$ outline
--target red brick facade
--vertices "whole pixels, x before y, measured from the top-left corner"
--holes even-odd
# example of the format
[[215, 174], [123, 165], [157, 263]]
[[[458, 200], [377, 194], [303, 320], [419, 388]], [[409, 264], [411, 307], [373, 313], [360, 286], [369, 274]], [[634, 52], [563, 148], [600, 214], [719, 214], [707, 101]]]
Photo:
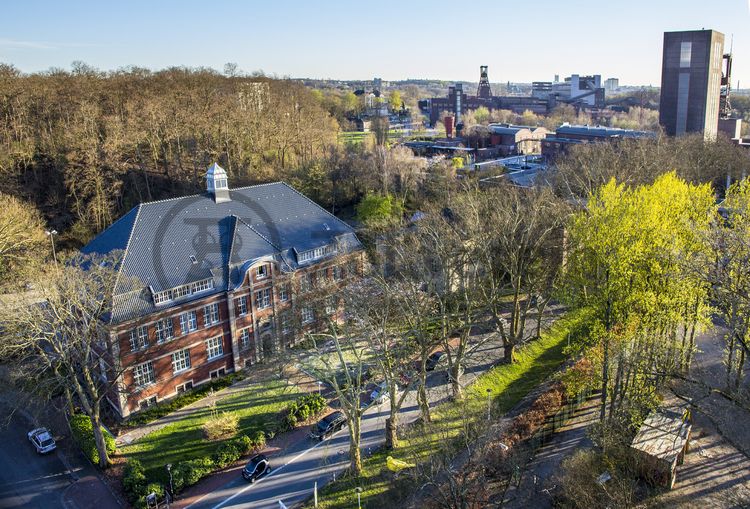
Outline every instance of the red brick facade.
[[[185, 390], [207, 382], [212, 378], [250, 366], [270, 354], [291, 347], [303, 337], [304, 332], [325, 326], [328, 317], [340, 318], [340, 305], [334, 291], [361, 274], [364, 254], [359, 252], [324, 260], [290, 274], [282, 274], [274, 261], [259, 261], [248, 269], [243, 282], [238, 288], [182, 304], [174, 305], [139, 319], [117, 324], [110, 332], [115, 354], [119, 356], [121, 376], [119, 391], [108, 399], [124, 418], [149, 404], [173, 397]], [[162, 341], [158, 335], [158, 329], [162, 329]], [[212, 305], [218, 306], [218, 315]], [[171, 333], [168, 324], [171, 319]], [[141, 383], [136, 383], [136, 375]]]

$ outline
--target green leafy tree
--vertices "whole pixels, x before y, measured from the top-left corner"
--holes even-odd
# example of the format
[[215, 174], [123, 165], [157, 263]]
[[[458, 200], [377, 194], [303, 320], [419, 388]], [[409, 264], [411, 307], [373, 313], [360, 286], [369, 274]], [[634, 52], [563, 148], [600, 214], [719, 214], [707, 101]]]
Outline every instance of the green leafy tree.
[[357, 219], [365, 224], [366, 226], [374, 228], [383, 227], [393, 223], [399, 219], [403, 211], [401, 204], [393, 196], [389, 195], [367, 194], [356, 207], [357, 215]]

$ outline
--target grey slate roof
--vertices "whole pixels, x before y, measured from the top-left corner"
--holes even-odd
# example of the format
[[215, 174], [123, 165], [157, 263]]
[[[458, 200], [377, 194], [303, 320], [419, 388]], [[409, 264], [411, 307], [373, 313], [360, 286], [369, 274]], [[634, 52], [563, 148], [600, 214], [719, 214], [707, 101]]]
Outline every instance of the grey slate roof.
[[[84, 254], [105, 254], [117, 250], [124, 251], [111, 322], [121, 322], [156, 311], [151, 294], [212, 277], [215, 288], [194, 298], [200, 298], [232, 288], [241, 282], [245, 271], [252, 262], [262, 258], [278, 261], [283, 271], [292, 271], [298, 268], [296, 253], [335, 243], [339, 253], [361, 249], [361, 245], [352, 228], [285, 183], [279, 182], [230, 190], [231, 201], [216, 204], [210, 193], [140, 204], [81, 249]], [[188, 296], [178, 304], [190, 301]]]
[[582, 135], [594, 137], [616, 137], [631, 138], [654, 137], [655, 133], [647, 131], [642, 131], [602, 126], [576, 125], [566, 125], [564, 124], [556, 129], [556, 136], [563, 139], [566, 135]]

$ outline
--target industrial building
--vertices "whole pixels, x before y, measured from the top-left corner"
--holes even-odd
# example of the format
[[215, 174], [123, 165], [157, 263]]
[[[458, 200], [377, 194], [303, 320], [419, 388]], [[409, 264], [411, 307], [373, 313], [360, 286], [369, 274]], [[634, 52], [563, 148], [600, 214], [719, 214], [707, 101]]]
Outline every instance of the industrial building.
[[[693, 31], [665, 32], [664, 37], [659, 121], [668, 135], [674, 136], [689, 133], [702, 133], [706, 139], [715, 139], [717, 135], [722, 97], [728, 97], [731, 63], [731, 56], [724, 54], [724, 34], [713, 30], [697, 30]], [[722, 64], [726, 60], [728, 64], [727, 75], [722, 75]]]
[[434, 125], [446, 112], [455, 116], [455, 123], [458, 128], [461, 124], [461, 113], [483, 107], [492, 110], [504, 109], [520, 114], [527, 111], [543, 115], [550, 113], [560, 103], [572, 104], [581, 108], [603, 108], [605, 95], [600, 75], [587, 76], [573, 75], [560, 82], [533, 82], [531, 96], [494, 96], [488, 79], [487, 66], [480, 66], [480, 79], [476, 96], [466, 95], [460, 82], [449, 88], [447, 97], [432, 98], [419, 101], [420, 110], [429, 115], [430, 125]]
[[541, 142], [541, 152], [548, 160], [552, 160], [556, 157], [567, 152], [570, 146], [583, 143], [600, 142], [615, 142], [625, 139], [654, 138], [656, 134], [649, 131], [643, 131], [615, 128], [603, 126], [575, 125], [565, 123], [557, 128], [554, 134], [547, 135]]

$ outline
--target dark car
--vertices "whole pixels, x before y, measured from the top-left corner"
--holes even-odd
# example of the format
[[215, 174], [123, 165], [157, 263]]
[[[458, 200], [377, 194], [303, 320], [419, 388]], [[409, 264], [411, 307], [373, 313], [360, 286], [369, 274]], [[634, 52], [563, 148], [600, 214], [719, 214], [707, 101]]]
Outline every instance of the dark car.
[[271, 469], [267, 456], [260, 454], [251, 458], [242, 471], [242, 477], [249, 481], [252, 483], [256, 480], [264, 475], [271, 473]]
[[346, 417], [342, 412], [336, 411], [326, 416], [318, 422], [310, 433], [310, 437], [322, 441], [329, 437], [336, 432], [342, 429], [346, 424]]
[[426, 361], [426, 371], [434, 371], [438, 365], [440, 361], [445, 354], [445, 352], [441, 351], [436, 351], [429, 355]]

